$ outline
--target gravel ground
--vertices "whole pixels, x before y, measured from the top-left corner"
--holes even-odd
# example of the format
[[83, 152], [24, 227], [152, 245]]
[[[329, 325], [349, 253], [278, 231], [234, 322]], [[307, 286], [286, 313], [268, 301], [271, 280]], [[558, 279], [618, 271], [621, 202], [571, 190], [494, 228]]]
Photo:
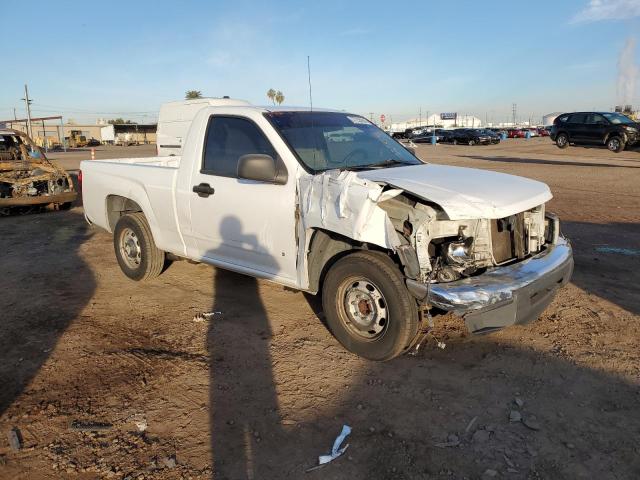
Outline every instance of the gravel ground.
[[[319, 300], [277, 285], [206, 266], [177, 261], [160, 277], [148, 283], [133, 283], [121, 274], [114, 257], [111, 236], [84, 223], [80, 204], [71, 210], [1, 218], [0, 275], [0, 478], [23, 479], [71, 478], [224, 479], [391, 479], [465, 478], [632, 479], [640, 477], [640, 328], [640, 188], [640, 151], [627, 151], [617, 155], [595, 148], [556, 149], [547, 139], [509, 140], [498, 146], [419, 146], [418, 155], [432, 162], [494, 170], [547, 181], [555, 195], [548, 208], [561, 216], [563, 230], [574, 242], [576, 265], [573, 281], [563, 289], [539, 321], [485, 336], [469, 336], [458, 318], [438, 317], [435, 336], [447, 345], [441, 350], [433, 338], [419, 354], [382, 364], [365, 361], [344, 351], [324, 327]], [[306, 473], [329, 448], [345, 422], [353, 428], [346, 455], [323, 468]], [[97, 149], [96, 158], [153, 155], [153, 146]], [[89, 153], [83, 151], [50, 155], [71, 170]], [[13, 427], [19, 432], [22, 449], [11, 448]], [[201, 312], [216, 312], [209, 318], [196, 317]]]

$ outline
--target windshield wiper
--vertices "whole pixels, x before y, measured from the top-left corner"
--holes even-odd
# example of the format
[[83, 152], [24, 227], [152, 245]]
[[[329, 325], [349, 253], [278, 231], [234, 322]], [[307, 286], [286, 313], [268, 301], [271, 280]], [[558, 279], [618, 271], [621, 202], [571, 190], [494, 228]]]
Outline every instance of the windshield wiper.
[[343, 169], [352, 170], [365, 170], [370, 169], [381, 168], [394, 165], [414, 165], [414, 163], [404, 161], [395, 159], [390, 159], [371, 164], [361, 165], [347, 166]]

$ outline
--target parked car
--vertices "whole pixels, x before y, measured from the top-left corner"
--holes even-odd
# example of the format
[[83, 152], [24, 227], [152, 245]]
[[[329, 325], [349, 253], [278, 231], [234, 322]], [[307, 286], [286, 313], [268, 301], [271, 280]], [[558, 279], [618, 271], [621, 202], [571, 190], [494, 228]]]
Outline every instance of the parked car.
[[625, 147], [636, 144], [640, 139], [640, 125], [622, 113], [612, 112], [577, 112], [562, 114], [555, 119], [550, 136], [559, 148], [566, 148], [569, 144], [584, 145], [605, 145], [611, 152], [621, 152]]
[[496, 144], [500, 143], [501, 139], [499, 134], [489, 129], [478, 129], [478, 132], [489, 137], [490, 139], [490, 143], [492, 144]]
[[443, 138], [441, 133], [442, 129], [437, 129], [434, 131], [432, 130], [427, 132], [423, 132], [421, 135], [411, 138], [412, 142], [417, 143], [432, 143], [434, 136], [436, 139], [436, 143], [441, 143]]
[[538, 135], [542, 137], [546, 137], [550, 135], [550, 131], [546, 127], [542, 127], [537, 129], [538, 133]]
[[[428, 308], [462, 315], [470, 332], [484, 333], [538, 318], [555, 295], [558, 288], [569, 281], [573, 266], [572, 247], [560, 234], [559, 219], [544, 208], [552, 196], [547, 184], [497, 172], [424, 163], [362, 116], [339, 111], [241, 106], [205, 106], [195, 115], [185, 139], [182, 156], [82, 161], [84, 211], [88, 222], [113, 233], [115, 255], [123, 273], [132, 280], [146, 280], [160, 275], [167, 259], [183, 258], [210, 264], [322, 296], [324, 314], [329, 329], [345, 348], [371, 360], [387, 360], [416, 348], [429, 330], [423, 312]], [[325, 142], [328, 135], [349, 133], [347, 141]]]
[[424, 126], [421, 126], [417, 127], [413, 127], [405, 130], [405, 138], [410, 139], [412, 139], [426, 135], [433, 128], [425, 126]]
[[522, 129], [518, 129], [512, 128], [507, 130], [508, 139], [509, 138], [525, 138], [526, 136], [526, 132]]
[[453, 143], [454, 135], [454, 130], [449, 130], [443, 129], [439, 131], [440, 139], [439, 143]]
[[539, 136], [538, 129], [536, 128], [529, 128], [524, 130], [525, 132], [525, 137], [528, 130], [529, 133], [530, 138], [531, 137], [535, 137]]
[[101, 145], [100, 141], [94, 138], [92, 138], [87, 141], [87, 146], [90, 147], [100, 146]]
[[482, 144], [488, 144], [492, 143], [492, 137], [486, 133], [482, 133], [478, 130], [472, 129], [458, 129], [453, 131], [452, 144], [465, 144], [469, 145]]

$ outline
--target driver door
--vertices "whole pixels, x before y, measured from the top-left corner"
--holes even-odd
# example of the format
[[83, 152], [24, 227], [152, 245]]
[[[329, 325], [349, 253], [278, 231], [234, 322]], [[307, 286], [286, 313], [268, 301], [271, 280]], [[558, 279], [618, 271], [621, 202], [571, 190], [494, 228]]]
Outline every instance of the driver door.
[[190, 192], [189, 207], [191, 215], [190, 244], [195, 247], [196, 255], [211, 263], [242, 272], [275, 279], [283, 283], [296, 284], [296, 267], [295, 178], [290, 178], [285, 186], [237, 178], [238, 159], [245, 154], [266, 154], [275, 158], [278, 154], [259, 126], [250, 118], [228, 115], [211, 115], [208, 120], [200, 168], [193, 172], [192, 184], [196, 191]]

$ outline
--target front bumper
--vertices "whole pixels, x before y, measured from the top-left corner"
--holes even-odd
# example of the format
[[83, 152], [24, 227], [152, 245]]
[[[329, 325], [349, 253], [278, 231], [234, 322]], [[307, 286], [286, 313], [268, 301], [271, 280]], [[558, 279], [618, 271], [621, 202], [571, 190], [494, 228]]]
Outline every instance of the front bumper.
[[559, 237], [556, 243], [548, 247], [544, 251], [533, 257], [511, 265], [494, 268], [480, 275], [449, 283], [427, 285], [410, 279], [406, 280], [409, 291], [420, 301], [444, 310], [453, 312], [463, 317], [468, 329], [474, 333], [484, 333], [511, 325], [528, 323], [538, 318], [554, 297], [557, 289], [569, 281], [573, 270], [574, 261], [570, 243], [564, 237]]

